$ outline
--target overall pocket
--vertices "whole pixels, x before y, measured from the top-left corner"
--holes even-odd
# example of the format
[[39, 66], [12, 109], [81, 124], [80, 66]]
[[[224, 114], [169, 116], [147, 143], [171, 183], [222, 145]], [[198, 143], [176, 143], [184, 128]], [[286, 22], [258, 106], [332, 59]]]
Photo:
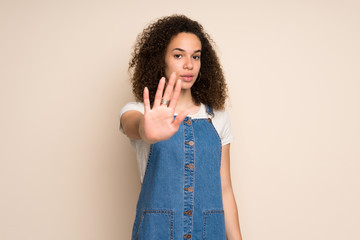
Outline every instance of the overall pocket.
[[222, 210], [205, 210], [203, 214], [203, 240], [226, 240], [224, 213], [224, 211]]
[[172, 240], [174, 237], [173, 231], [174, 219], [174, 215], [172, 210], [144, 210], [141, 217], [136, 237], [137, 240], [153, 240], [157, 239]]

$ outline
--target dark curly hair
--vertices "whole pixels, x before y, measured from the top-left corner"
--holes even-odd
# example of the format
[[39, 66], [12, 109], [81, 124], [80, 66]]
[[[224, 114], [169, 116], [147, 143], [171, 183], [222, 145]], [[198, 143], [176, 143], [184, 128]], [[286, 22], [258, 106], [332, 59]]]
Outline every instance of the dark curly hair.
[[153, 103], [159, 79], [164, 76], [165, 68], [165, 54], [168, 46], [173, 37], [182, 32], [195, 34], [199, 38], [202, 47], [201, 52], [201, 67], [198, 79], [191, 88], [192, 97], [197, 104], [202, 103], [210, 106], [215, 109], [224, 109], [227, 96], [227, 87], [224, 75], [216, 53], [213, 47], [214, 42], [199, 23], [190, 19], [183, 15], [174, 15], [161, 18], [146, 27], [143, 31], [137, 38], [129, 65], [129, 70], [131, 78], [133, 92], [137, 101], [143, 102], [143, 89], [148, 86], [149, 91], [151, 106]]

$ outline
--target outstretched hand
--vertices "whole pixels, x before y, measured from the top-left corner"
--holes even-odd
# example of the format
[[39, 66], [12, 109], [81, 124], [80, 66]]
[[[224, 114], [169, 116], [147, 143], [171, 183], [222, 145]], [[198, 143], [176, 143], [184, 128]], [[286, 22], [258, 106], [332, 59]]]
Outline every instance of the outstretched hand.
[[[149, 143], [154, 143], [160, 141], [166, 140], [172, 137], [178, 130], [181, 123], [187, 115], [186, 111], [183, 111], [177, 115], [175, 119], [174, 118], [175, 108], [180, 94], [181, 88], [181, 80], [177, 80], [175, 88], [174, 88], [176, 76], [174, 72], [170, 77], [169, 81], [164, 93], [163, 92], [165, 84], [165, 79], [164, 77], [160, 79], [152, 108], [150, 107], [149, 92], [148, 88], [146, 87], [143, 94], [144, 100], [144, 117], [140, 126], [139, 132], [142, 139]], [[164, 104], [162, 100], [170, 100], [170, 104]]]

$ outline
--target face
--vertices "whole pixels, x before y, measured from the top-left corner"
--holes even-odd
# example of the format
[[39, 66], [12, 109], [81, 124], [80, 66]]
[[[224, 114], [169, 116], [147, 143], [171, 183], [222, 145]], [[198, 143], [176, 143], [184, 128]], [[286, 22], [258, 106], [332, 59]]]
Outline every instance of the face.
[[182, 80], [182, 88], [183, 90], [191, 88], [197, 78], [198, 74], [200, 70], [201, 63], [200, 59], [201, 53], [201, 43], [199, 39], [195, 34], [189, 33], [179, 33], [172, 39], [167, 48], [165, 55], [165, 77], [168, 79], [173, 72], [176, 72], [177, 78]]

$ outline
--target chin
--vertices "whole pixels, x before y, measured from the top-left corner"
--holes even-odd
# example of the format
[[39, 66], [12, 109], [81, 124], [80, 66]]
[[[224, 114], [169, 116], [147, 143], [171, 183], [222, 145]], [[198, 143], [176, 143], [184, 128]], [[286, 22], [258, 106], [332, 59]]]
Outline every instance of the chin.
[[181, 86], [182, 90], [192, 89], [190, 88], [193, 86], [194, 82], [183, 82]]

